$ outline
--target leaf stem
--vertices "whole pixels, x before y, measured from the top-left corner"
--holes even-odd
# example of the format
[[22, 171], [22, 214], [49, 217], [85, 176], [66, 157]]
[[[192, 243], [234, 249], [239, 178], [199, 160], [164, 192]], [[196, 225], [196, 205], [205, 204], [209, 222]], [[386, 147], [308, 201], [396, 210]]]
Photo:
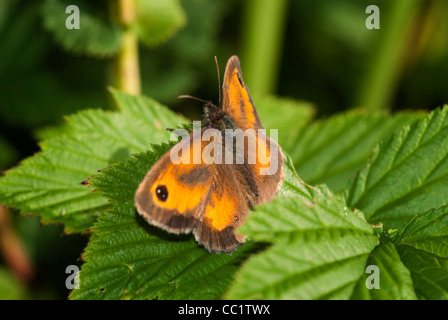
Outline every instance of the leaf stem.
[[123, 26], [125, 30], [123, 35], [121, 48], [117, 56], [116, 67], [116, 81], [118, 89], [130, 94], [139, 95], [141, 92], [141, 87], [138, 45], [138, 37], [135, 31], [131, 27], [132, 24], [136, 16], [136, 0], [117, 0], [118, 16], [119, 23]]
[[243, 49], [242, 60], [245, 79], [252, 94], [259, 96], [273, 94], [277, 81], [279, 61], [283, 40], [283, 32], [286, 21], [285, 17], [287, 12], [288, 0], [247, 0], [246, 4], [244, 18], [244, 30], [242, 47]]
[[372, 31], [381, 33], [378, 44], [373, 51], [368, 73], [361, 85], [359, 100], [359, 104], [372, 111], [378, 111], [388, 109], [401, 73], [406, 62], [406, 56], [413, 52], [407, 52], [411, 34], [417, 13], [422, 4], [422, 0], [396, 0], [391, 3], [389, 15], [382, 19], [381, 17], [381, 30]]

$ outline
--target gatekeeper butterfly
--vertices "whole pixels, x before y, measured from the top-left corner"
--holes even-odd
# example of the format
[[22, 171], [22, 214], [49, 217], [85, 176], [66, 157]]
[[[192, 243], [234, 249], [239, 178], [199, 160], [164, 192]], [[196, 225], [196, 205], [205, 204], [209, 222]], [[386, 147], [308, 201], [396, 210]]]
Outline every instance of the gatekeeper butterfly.
[[[222, 89], [219, 100], [219, 107], [198, 98], [205, 103], [205, 124], [197, 131], [187, 135], [159, 159], [151, 168], [137, 189], [134, 200], [137, 211], [151, 224], [176, 234], [193, 232], [196, 240], [211, 252], [232, 252], [245, 241], [245, 236], [234, 232], [244, 221], [254, 206], [271, 201], [277, 192], [283, 179], [283, 155], [277, 143], [266, 136], [251, 97], [243, 80], [238, 56], [232, 56], [227, 62]], [[173, 150], [183, 150], [179, 161], [173, 161]], [[234, 133], [238, 131], [243, 139], [238, 140], [238, 135]], [[236, 139], [241, 143], [226, 143]], [[233, 132], [233, 136], [228, 140], [229, 132]]]

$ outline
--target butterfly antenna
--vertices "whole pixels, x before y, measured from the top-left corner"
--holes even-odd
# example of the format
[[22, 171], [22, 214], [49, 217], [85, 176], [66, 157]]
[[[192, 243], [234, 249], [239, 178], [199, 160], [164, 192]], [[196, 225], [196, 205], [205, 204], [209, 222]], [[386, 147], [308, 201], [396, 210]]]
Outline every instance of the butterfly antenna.
[[206, 104], [210, 104], [212, 102], [204, 100], [190, 95], [180, 95], [176, 98], [187, 98], [199, 101]]
[[218, 61], [216, 56], [215, 55], [215, 60], [217, 71], [218, 78], [219, 92], [219, 106], [221, 106], [222, 94], [222, 89], [220, 81], [220, 74]]

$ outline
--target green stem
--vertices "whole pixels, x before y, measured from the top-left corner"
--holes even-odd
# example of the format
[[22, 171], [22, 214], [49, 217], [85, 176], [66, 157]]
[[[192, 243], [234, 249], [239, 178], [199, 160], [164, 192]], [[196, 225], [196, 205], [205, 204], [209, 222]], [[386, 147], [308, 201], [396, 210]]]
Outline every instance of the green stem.
[[412, 25], [422, 2], [421, 0], [393, 0], [389, 8], [390, 12], [385, 19], [381, 19], [380, 30], [373, 30], [369, 32], [380, 32], [379, 38], [379, 42], [375, 48], [372, 59], [369, 66], [369, 70], [364, 80], [361, 85], [359, 101], [359, 105], [366, 107], [369, 111], [376, 111], [388, 109], [400, 76], [404, 66], [406, 53], [411, 35]]
[[138, 47], [138, 36], [131, 27], [131, 25], [136, 16], [136, 4], [135, 0], [118, 0], [117, 6], [118, 10], [118, 17], [119, 21], [125, 29], [122, 40], [122, 46], [118, 54], [116, 64], [116, 84], [119, 90], [132, 94], [139, 95], [141, 92], [141, 86]]
[[277, 82], [279, 62], [283, 40], [283, 34], [286, 21], [285, 17], [287, 12], [288, 0], [247, 0], [246, 3], [244, 19], [244, 29], [242, 49], [243, 53], [241, 58], [244, 77], [252, 93], [259, 96], [271, 94], [275, 91]]

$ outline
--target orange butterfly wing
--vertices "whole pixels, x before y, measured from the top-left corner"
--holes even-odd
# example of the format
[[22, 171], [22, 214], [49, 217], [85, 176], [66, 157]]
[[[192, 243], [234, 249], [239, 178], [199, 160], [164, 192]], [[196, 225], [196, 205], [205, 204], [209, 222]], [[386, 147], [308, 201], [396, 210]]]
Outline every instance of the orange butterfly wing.
[[213, 252], [223, 251], [231, 253], [240, 243], [244, 242], [244, 237], [234, 233], [235, 229], [243, 222], [245, 217], [249, 212], [248, 201], [245, 195], [242, 165], [210, 164], [203, 163], [207, 156], [203, 155], [200, 164], [193, 164], [193, 152], [195, 145], [201, 144], [201, 154], [209, 142], [203, 141], [200, 136], [196, 137], [192, 134], [187, 138], [182, 140], [176, 146], [178, 150], [188, 150], [181, 158], [191, 160], [189, 164], [182, 163], [176, 164], [171, 161], [170, 151], [163, 155], [149, 171], [137, 189], [134, 201], [137, 211], [151, 224], [173, 233], [187, 233], [193, 230], [196, 240]]
[[222, 107], [224, 112], [228, 114], [236, 123], [236, 127], [243, 130], [248, 129], [261, 129], [263, 128], [256, 109], [255, 108], [251, 97], [243, 80], [240, 64], [238, 57], [234, 55], [228, 60], [224, 74]]
[[[147, 174], [139, 186], [135, 196], [135, 203], [137, 210], [149, 223], [173, 233], [187, 233], [193, 230], [196, 240], [212, 252], [224, 251], [230, 253], [239, 245], [244, 242], [245, 237], [235, 233], [235, 229], [244, 221], [249, 212], [249, 207], [270, 201], [279, 189], [283, 176], [283, 154], [277, 143], [257, 130], [263, 128], [256, 109], [242, 78], [240, 64], [237, 56], [232, 56], [228, 61], [224, 77], [222, 109], [233, 121], [238, 129], [255, 129], [256, 150], [249, 149], [246, 145], [235, 152], [243, 152], [244, 164], [222, 164], [210, 163], [202, 153], [209, 142], [202, 141], [203, 128], [200, 137], [195, 137], [193, 133], [174, 147], [187, 150], [186, 154], [181, 156], [190, 159], [190, 164], [174, 164], [170, 158], [170, 151], [163, 155]], [[193, 151], [201, 150], [201, 160], [199, 164], [193, 164]], [[263, 170], [267, 170], [275, 161], [274, 171], [269, 174], [262, 174]], [[248, 161], [251, 156], [255, 156], [255, 164]], [[223, 141], [219, 140], [223, 149]]]
[[[283, 172], [282, 170], [284, 161], [282, 151], [279, 145], [274, 141], [264, 134], [260, 134], [258, 130], [263, 128], [262, 124], [252, 99], [242, 77], [242, 74], [239, 60], [237, 56], [232, 56], [227, 63], [224, 76], [223, 89], [223, 98], [222, 105], [223, 111], [229, 115], [235, 123], [237, 128], [244, 130], [253, 129], [256, 137], [256, 148], [250, 149], [245, 146], [244, 153], [244, 157], [250, 168], [257, 188], [258, 194], [254, 202], [255, 205], [271, 201], [278, 190], [283, 179]], [[250, 163], [248, 160], [253, 152], [255, 152], [256, 163]], [[269, 171], [268, 168], [273, 169], [267, 174], [261, 174], [261, 172]]]

